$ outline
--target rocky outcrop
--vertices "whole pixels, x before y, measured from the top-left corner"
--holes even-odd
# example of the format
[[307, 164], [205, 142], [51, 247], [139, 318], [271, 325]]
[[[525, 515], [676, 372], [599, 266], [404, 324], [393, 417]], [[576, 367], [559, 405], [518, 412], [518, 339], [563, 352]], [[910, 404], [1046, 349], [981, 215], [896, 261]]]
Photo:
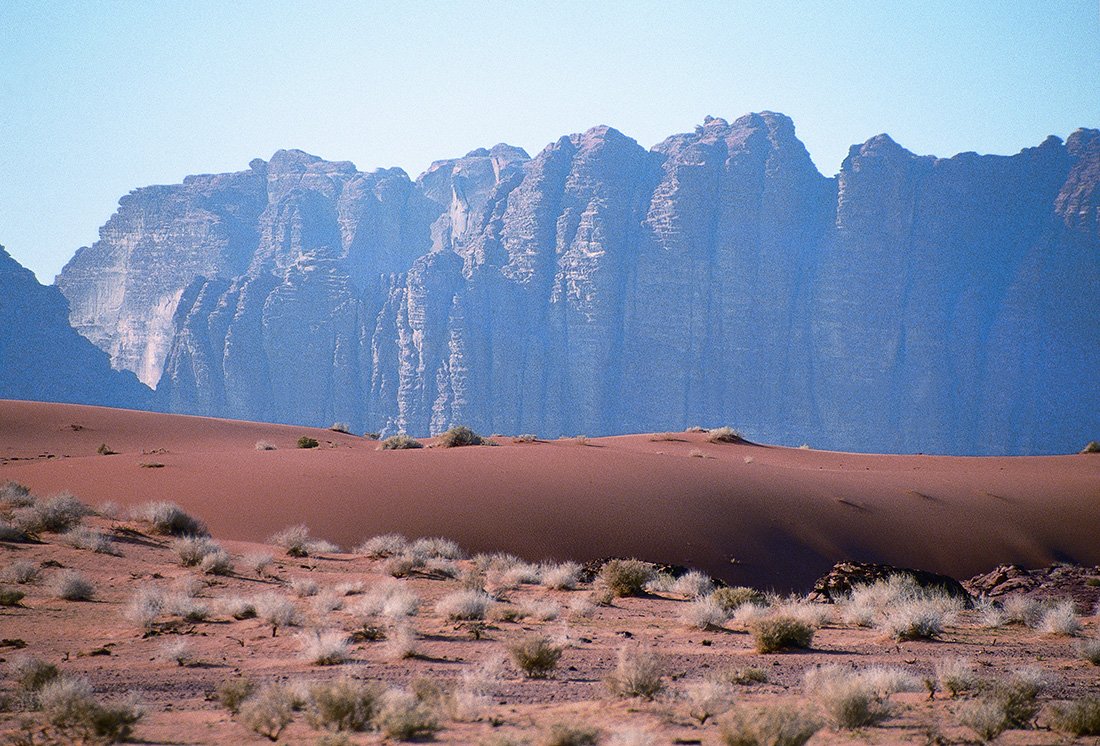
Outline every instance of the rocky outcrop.
[[103, 405], [128, 408], [147, 408], [151, 404], [152, 392], [140, 383], [132, 373], [112, 370], [108, 356], [72, 329], [68, 322], [69, 310], [65, 299], [56, 288], [39, 285], [32, 272], [20, 266], [0, 245], [0, 398]]
[[757, 440], [839, 449], [989, 454], [1072, 452], [1100, 429], [1100, 390], [1086, 384], [1100, 364], [1100, 332], [1090, 315], [1100, 299], [1100, 132], [1086, 129], [1010, 156], [916, 157], [883, 134], [853, 148], [836, 179], [819, 174], [786, 116], [765, 112], [729, 122], [713, 118], [648, 150], [609, 126], [562, 138], [534, 157], [505, 144], [434, 164], [414, 182], [397, 168], [366, 173], [296, 151], [284, 151], [240, 174], [194, 177], [179, 185], [138, 190], [125, 199], [95, 245], [78, 253], [58, 278], [77, 328], [112, 356], [113, 363], [157, 385], [157, 401], [172, 411], [323, 425], [339, 420], [370, 431], [429, 434], [461, 422], [486, 432], [534, 432], [546, 436], [668, 430], [699, 424], [732, 423]]
[[915, 569], [899, 568], [888, 565], [854, 562], [842, 562], [836, 564], [829, 573], [816, 581], [813, 589], [809, 595], [810, 600], [825, 602], [839, 602], [851, 594], [856, 587], [870, 585], [880, 582], [886, 582], [896, 577], [911, 583], [916, 587], [928, 592], [940, 594], [961, 600], [969, 606], [973, 600], [966, 588], [958, 581], [948, 576]]

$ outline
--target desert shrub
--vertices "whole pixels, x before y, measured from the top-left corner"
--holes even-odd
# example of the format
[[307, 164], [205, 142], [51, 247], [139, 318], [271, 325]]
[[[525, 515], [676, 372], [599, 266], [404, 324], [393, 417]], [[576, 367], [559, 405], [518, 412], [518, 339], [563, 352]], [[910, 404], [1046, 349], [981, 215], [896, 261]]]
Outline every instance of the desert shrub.
[[410, 740], [430, 737], [440, 730], [440, 725], [435, 714], [427, 704], [421, 701], [410, 691], [399, 689], [389, 689], [383, 697], [381, 706], [375, 720], [377, 726], [385, 736], [398, 740]]
[[288, 556], [301, 558], [313, 555], [338, 551], [338, 547], [324, 540], [311, 537], [308, 527], [302, 523], [284, 529], [269, 537], [268, 542], [285, 549]]
[[311, 578], [301, 577], [295, 577], [290, 580], [289, 585], [290, 589], [294, 595], [300, 598], [315, 596], [318, 592], [320, 588], [319, 583]]
[[710, 678], [702, 680], [689, 682], [684, 686], [683, 694], [688, 708], [688, 714], [702, 725], [711, 719], [728, 711], [732, 704], [734, 697], [734, 693], [730, 684], [719, 679]]
[[163, 596], [163, 612], [187, 622], [194, 623], [205, 621], [210, 615], [209, 607], [205, 604], [184, 592], [176, 592]]
[[540, 746], [598, 746], [602, 735], [600, 730], [592, 726], [563, 723], [554, 723], [547, 731], [541, 741]]
[[437, 444], [441, 447], [445, 448], [478, 445], [485, 443], [484, 439], [467, 427], [463, 426], [455, 426], [438, 436]]
[[383, 654], [386, 659], [392, 662], [398, 662], [405, 659], [417, 657], [420, 653], [417, 633], [414, 627], [406, 619], [394, 620], [386, 629]]
[[974, 663], [968, 659], [956, 657], [936, 660], [935, 669], [936, 679], [941, 690], [947, 692], [952, 698], [961, 693], [973, 690], [977, 685], [979, 681]]
[[440, 599], [436, 605], [436, 611], [453, 620], [483, 620], [493, 601], [492, 597], [483, 592], [474, 590], [464, 590], [451, 593]]
[[5, 520], [0, 520], [0, 541], [9, 542], [26, 542], [31, 538], [25, 530]]
[[69, 493], [63, 492], [43, 500], [39, 500], [27, 507], [17, 509], [13, 514], [15, 526], [25, 532], [36, 533], [42, 532], [63, 533], [79, 525], [83, 518], [93, 513], [92, 509]]
[[565, 562], [557, 564], [549, 564], [542, 567], [540, 574], [540, 582], [544, 587], [556, 590], [573, 590], [578, 585], [580, 576], [581, 566], [575, 562]]
[[1060, 602], [1046, 610], [1041, 617], [1038, 624], [1038, 629], [1044, 634], [1054, 636], [1076, 636], [1083, 626], [1077, 616], [1074, 602], [1070, 599]]
[[239, 713], [242, 704], [255, 690], [255, 686], [252, 680], [246, 677], [240, 677], [224, 680], [218, 685], [215, 691], [215, 698], [230, 714], [235, 715]]
[[719, 427], [707, 431], [707, 441], [713, 443], [732, 443], [741, 441], [742, 437], [740, 433], [732, 428], [728, 427]]
[[941, 634], [950, 615], [935, 601], [923, 599], [916, 599], [895, 605], [884, 612], [879, 628], [894, 640], [933, 640]]
[[47, 722], [63, 734], [88, 742], [115, 743], [128, 739], [136, 723], [142, 718], [142, 712], [131, 702], [124, 702], [107, 705], [98, 702], [93, 695], [91, 687], [86, 680], [66, 677], [59, 677], [44, 686], [39, 694], [39, 705]]
[[1078, 646], [1078, 652], [1080, 657], [1085, 660], [1096, 666], [1100, 666], [1100, 639], [1089, 639], [1081, 642]]
[[260, 451], [271, 451], [276, 450], [276, 446], [272, 443], [268, 441], [264, 440], [258, 440], [255, 445], [255, 450]]
[[291, 689], [286, 685], [273, 683], [266, 685], [253, 696], [247, 699], [240, 705], [238, 719], [246, 727], [273, 742], [277, 740], [284, 729], [293, 721], [297, 698]]
[[131, 597], [124, 612], [124, 618], [140, 626], [147, 631], [153, 630], [157, 617], [164, 611], [164, 593], [160, 590], [149, 586], [139, 588]]
[[720, 731], [725, 746], [801, 746], [811, 739], [821, 726], [818, 720], [800, 708], [780, 705], [749, 708], [741, 706], [733, 708], [721, 724]]
[[10, 677], [14, 682], [18, 691], [22, 694], [35, 698], [40, 690], [59, 676], [60, 672], [56, 665], [44, 661], [34, 656], [26, 655], [13, 658], [8, 665], [8, 672]]
[[161, 650], [160, 655], [163, 660], [176, 663], [180, 667], [188, 666], [195, 662], [194, 648], [189, 640], [181, 638], [166, 640]]
[[28, 487], [19, 483], [12, 481], [6, 481], [0, 485], [0, 502], [11, 507], [27, 507], [34, 504], [35, 500]]
[[541, 577], [541, 568], [537, 565], [525, 562], [517, 562], [517, 563], [494, 578], [500, 586], [510, 588], [515, 588], [524, 584], [539, 584]]
[[518, 606], [518, 618], [532, 619], [536, 621], [552, 621], [556, 619], [560, 616], [561, 609], [560, 605], [552, 601], [544, 601], [533, 599], [529, 599], [521, 602]]
[[750, 626], [750, 631], [753, 637], [756, 650], [761, 653], [771, 653], [789, 649], [806, 649], [811, 646], [815, 631], [812, 625], [805, 622], [786, 615], [772, 614], [754, 621]]
[[752, 588], [742, 586], [718, 588], [709, 597], [729, 613], [735, 611], [744, 604], [751, 604], [762, 606], [766, 603], [764, 594]]
[[747, 686], [761, 683], [765, 683], [770, 679], [767, 671], [763, 669], [750, 666], [728, 670], [722, 674], [723, 678], [730, 683], [742, 686]]
[[317, 594], [314, 598], [312, 604], [314, 610], [317, 614], [322, 616], [342, 609], [344, 604], [344, 597], [332, 590], [326, 590], [325, 592]]
[[563, 647], [553, 644], [546, 636], [529, 636], [508, 644], [508, 651], [512, 661], [524, 674], [527, 678], [538, 679], [546, 678], [556, 666], [563, 652]]
[[76, 548], [109, 555], [118, 555], [118, 551], [114, 546], [112, 538], [108, 535], [96, 530], [81, 526], [78, 526], [69, 530], [62, 535], [62, 541]]
[[58, 598], [71, 601], [88, 601], [92, 599], [95, 591], [94, 586], [86, 576], [76, 571], [66, 570], [58, 574], [52, 583], [53, 591]]
[[572, 599], [569, 604], [569, 615], [571, 619], [589, 619], [593, 617], [597, 610], [597, 605], [587, 598], [582, 596]]
[[293, 626], [298, 626], [301, 622], [301, 618], [293, 602], [283, 596], [273, 593], [267, 593], [256, 596], [255, 605], [257, 617], [266, 624], [272, 627], [272, 637], [276, 636], [279, 628]]
[[22, 600], [26, 595], [24, 592], [16, 589], [0, 588], [0, 607], [12, 607], [19, 606]]
[[329, 428], [330, 431], [336, 432], [344, 434], [351, 434], [350, 425], [345, 422], [338, 422], [333, 423]]
[[522, 443], [530, 443], [538, 441], [538, 436], [535, 434], [521, 434], [512, 438], [512, 442], [517, 444]]
[[343, 677], [333, 681], [315, 684], [310, 688], [306, 716], [307, 721], [316, 728], [324, 728], [337, 731], [363, 731], [369, 728], [379, 708], [383, 692], [380, 685], [374, 682], [367, 682], [347, 677]]
[[1093, 697], [1085, 697], [1075, 701], [1057, 704], [1051, 708], [1050, 717], [1050, 724], [1057, 730], [1069, 733], [1077, 737], [1100, 735], [1100, 699]]
[[188, 567], [198, 566], [206, 556], [221, 549], [220, 545], [208, 538], [199, 536], [184, 536], [173, 541], [171, 547], [181, 565]]
[[32, 583], [38, 578], [38, 566], [33, 562], [28, 562], [25, 560], [16, 560], [0, 571], [0, 580], [6, 583], [18, 583], [23, 586], [28, 583]]
[[403, 434], [398, 434], [386, 438], [379, 446], [379, 450], [394, 450], [415, 449], [424, 448], [423, 444], [407, 435]]
[[185, 512], [180, 506], [171, 502], [162, 501], [147, 503], [135, 509], [132, 514], [135, 519], [145, 521], [151, 524], [152, 531], [157, 534], [181, 537], [188, 536], [208, 536], [206, 525]]
[[265, 577], [274, 560], [273, 556], [268, 553], [257, 552], [259, 553], [250, 553], [243, 556], [240, 561], [242, 566], [248, 571], [259, 577]]
[[348, 659], [350, 652], [350, 647], [348, 639], [342, 632], [334, 630], [312, 630], [299, 634], [299, 642], [302, 648], [300, 657], [314, 665], [334, 665], [342, 663]]
[[297, 448], [302, 449], [313, 449], [319, 447], [319, 442], [317, 439], [307, 436], [300, 436], [296, 443]]
[[715, 588], [714, 581], [705, 574], [694, 570], [688, 572], [676, 579], [671, 588], [672, 593], [690, 598], [699, 598], [711, 594]]
[[617, 597], [640, 595], [653, 575], [654, 571], [652, 564], [633, 559], [611, 559], [601, 568], [598, 578], [601, 583], [610, 590], [613, 595]]
[[964, 705], [959, 712], [960, 723], [974, 730], [983, 740], [991, 740], [1006, 729], [1028, 728], [1039, 709], [1037, 698], [1043, 686], [1041, 675], [1034, 671], [1024, 670], [1016, 674], [1008, 680], [992, 684], [976, 699]]
[[222, 549], [218, 549], [213, 552], [205, 556], [201, 561], [198, 568], [203, 574], [224, 576], [232, 574], [233, 570], [233, 564], [230, 555]]
[[392, 619], [397, 619], [414, 616], [419, 612], [420, 599], [416, 594], [394, 581], [377, 584], [362, 598], [352, 611], [355, 616], [362, 620], [368, 620], [379, 615], [385, 616]]
[[424, 537], [417, 539], [410, 544], [407, 551], [411, 555], [425, 558], [446, 559], [456, 560], [464, 558], [465, 554], [455, 541], [440, 537]]
[[616, 668], [607, 676], [605, 681], [609, 689], [614, 695], [622, 697], [639, 697], [645, 699], [652, 699], [664, 688], [663, 675], [663, 666], [659, 658], [653, 653], [636, 648], [624, 646], [618, 650]]
[[221, 604], [222, 612], [227, 615], [238, 621], [257, 617], [256, 605], [254, 600], [238, 596], [222, 599]]
[[688, 604], [681, 616], [681, 620], [690, 627], [705, 630], [721, 628], [729, 618], [729, 613], [718, 603], [709, 597], [700, 598]]
[[1100, 453], [1100, 442], [1096, 441], [1090, 441], [1079, 453], [1084, 454]]
[[105, 456], [113, 455], [117, 455], [118, 452], [113, 450], [105, 443], [101, 443], [97, 448], [97, 454]]
[[891, 713], [887, 700], [890, 690], [882, 691], [870, 677], [866, 677], [860, 672], [834, 665], [808, 671], [805, 677], [804, 686], [811, 699], [820, 706], [834, 726], [841, 729], [853, 729], [874, 725], [887, 719]]
[[407, 548], [409, 542], [405, 536], [395, 533], [373, 536], [363, 541], [353, 552], [373, 559], [387, 558], [403, 553]]
[[1044, 613], [1044, 607], [1038, 600], [1025, 596], [1009, 596], [1002, 601], [1002, 624], [1022, 624], [1029, 627], [1037, 627]]

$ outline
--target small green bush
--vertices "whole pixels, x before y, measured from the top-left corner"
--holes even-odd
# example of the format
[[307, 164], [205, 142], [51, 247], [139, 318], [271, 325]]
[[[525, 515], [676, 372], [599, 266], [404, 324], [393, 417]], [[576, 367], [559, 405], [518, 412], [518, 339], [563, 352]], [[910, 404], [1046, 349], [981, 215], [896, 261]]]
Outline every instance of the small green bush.
[[524, 638], [509, 644], [508, 649], [512, 661], [528, 678], [537, 679], [545, 678], [553, 671], [561, 657], [563, 650], [562, 646], [554, 645], [546, 636], [533, 636]]
[[1100, 735], [1100, 699], [1093, 697], [1086, 697], [1080, 700], [1054, 705], [1051, 709], [1050, 723], [1056, 730], [1067, 732], [1077, 737]]
[[466, 446], [481, 445], [487, 441], [467, 427], [463, 426], [455, 426], [438, 436], [437, 444], [441, 447], [445, 448]]
[[143, 715], [132, 702], [127, 702], [105, 705], [95, 700], [90, 686], [86, 680], [58, 677], [43, 687], [39, 696], [39, 705], [47, 721], [63, 735], [86, 742], [116, 743], [127, 740], [132, 733], [133, 727]]
[[0, 606], [5, 607], [12, 607], [19, 606], [26, 594], [22, 591], [14, 589], [0, 588]]
[[643, 594], [646, 583], [654, 576], [654, 570], [651, 564], [634, 559], [612, 559], [602, 567], [598, 576], [601, 583], [616, 597], [634, 596]]
[[793, 617], [782, 615], [774, 615], [755, 620], [750, 626], [756, 650], [761, 653], [771, 653], [787, 649], [806, 649], [811, 646], [815, 630], [811, 625]]
[[424, 448], [423, 444], [417, 440], [405, 434], [398, 434], [389, 437], [380, 444], [379, 450], [392, 450], [415, 449]]
[[234, 715], [239, 713], [241, 705], [255, 691], [255, 686], [251, 679], [244, 677], [223, 680], [218, 686], [215, 693], [216, 700], [229, 712]]
[[309, 449], [316, 448], [320, 445], [317, 439], [307, 436], [301, 436], [297, 441], [297, 447], [300, 449]]

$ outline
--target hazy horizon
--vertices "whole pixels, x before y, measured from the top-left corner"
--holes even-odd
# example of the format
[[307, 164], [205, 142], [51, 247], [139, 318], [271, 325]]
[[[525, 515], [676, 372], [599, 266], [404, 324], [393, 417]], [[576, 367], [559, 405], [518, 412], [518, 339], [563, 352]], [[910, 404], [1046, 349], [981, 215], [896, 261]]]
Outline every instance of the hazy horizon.
[[524, 148], [533, 156], [558, 137], [606, 123], [649, 148], [673, 133], [689, 131], [708, 114], [732, 120], [750, 111], [773, 110], [791, 116], [819, 171], [833, 176], [850, 147], [884, 131], [912, 152], [948, 157], [964, 151], [1011, 154], [1082, 127], [1100, 126], [1100, 10], [1092, 0], [1019, 8], [979, 2], [959, 9], [943, 1], [900, 10], [862, 3], [826, 10], [785, 3], [742, 3], [727, 6], [606, 3], [597, 8], [568, 2], [548, 10], [477, 3], [332, 6], [323, 14], [251, 2], [222, 7], [215, 3], [83, 6], [75, 3], [7, 3], [0, 11], [0, 91], [3, 182], [0, 186], [0, 244], [47, 284], [79, 246], [91, 244], [123, 195], [143, 185], [178, 183], [188, 174], [238, 171], [282, 148], [298, 148], [332, 160], [351, 160], [362, 170], [399, 166], [414, 178], [434, 161], [503, 142]]

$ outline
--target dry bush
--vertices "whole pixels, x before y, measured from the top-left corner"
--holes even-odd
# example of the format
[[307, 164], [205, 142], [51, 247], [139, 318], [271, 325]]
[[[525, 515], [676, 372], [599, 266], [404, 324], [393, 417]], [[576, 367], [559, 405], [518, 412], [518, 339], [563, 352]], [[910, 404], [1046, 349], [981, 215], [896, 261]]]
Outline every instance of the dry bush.
[[314, 449], [319, 447], [319, 441], [316, 439], [309, 436], [300, 436], [296, 443], [297, 448], [302, 449]]
[[167, 593], [163, 598], [163, 609], [166, 614], [177, 617], [186, 622], [195, 623], [205, 621], [210, 615], [209, 606], [185, 592]]
[[186, 513], [180, 506], [171, 502], [162, 501], [147, 503], [134, 509], [131, 515], [134, 519], [150, 523], [153, 533], [180, 537], [187, 536], [209, 536], [208, 531], [204, 523]]
[[276, 446], [272, 443], [268, 441], [264, 440], [258, 440], [255, 445], [255, 450], [260, 451], [271, 451], [276, 450]]
[[6, 481], [0, 485], [0, 503], [12, 508], [21, 507], [27, 507], [34, 504], [36, 499], [31, 493], [28, 487], [19, 483], [12, 481]]
[[1002, 601], [1002, 624], [1021, 624], [1033, 628], [1037, 626], [1042, 618], [1044, 611], [1044, 607], [1042, 603], [1033, 598], [1025, 596], [1009, 596]]
[[392, 533], [372, 537], [365, 540], [354, 550], [355, 554], [362, 555], [372, 559], [381, 559], [399, 555], [406, 551], [409, 543], [407, 538], [400, 534]]
[[5, 542], [15, 542], [20, 543], [29, 541], [31, 537], [28, 533], [21, 528], [5, 520], [0, 520], [0, 541]]
[[898, 641], [913, 640], [933, 640], [943, 633], [944, 626], [953, 619], [953, 613], [944, 609], [942, 605], [933, 600], [917, 599], [897, 604], [884, 612], [878, 627], [891, 638]]
[[524, 674], [527, 678], [540, 679], [548, 677], [556, 666], [563, 652], [564, 648], [551, 642], [547, 636], [530, 636], [514, 641], [508, 645], [508, 651], [512, 661]]
[[397, 434], [387, 438], [379, 445], [379, 450], [392, 450], [419, 449], [425, 447], [419, 441], [405, 434]]
[[375, 719], [376, 725], [385, 736], [399, 740], [410, 740], [430, 737], [441, 729], [438, 719], [430, 706], [419, 700], [411, 691], [400, 689], [390, 689], [383, 695], [381, 707]]
[[97, 743], [115, 743], [127, 740], [132, 733], [133, 727], [141, 718], [143, 714], [132, 701], [124, 701], [112, 704], [103, 704], [94, 697], [91, 686], [86, 680], [66, 677], [59, 677], [44, 686], [39, 695], [39, 706], [47, 722], [68, 738]]
[[294, 595], [300, 598], [305, 598], [315, 596], [319, 592], [320, 586], [318, 582], [312, 578], [302, 577], [295, 577], [290, 579], [288, 586]]
[[1074, 701], [1057, 704], [1051, 707], [1050, 718], [1051, 726], [1057, 730], [1069, 733], [1076, 737], [1100, 735], [1100, 699], [1090, 696]]
[[891, 669], [872, 669], [857, 671], [833, 665], [807, 671], [804, 679], [804, 687], [809, 697], [820, 706], [834, 726], [841, 729], [853, 729], [874, 725], [888, 719], [891, 713], [887, 697], [896, 691], [912, 690], [916, 682], [912, 677], [900, 671]]
[[407, 659], [416, 657], [420, 655], [417, 631], [406, 618], [389, 624], [385, 633], [386, 638], [383, 648], [383, 654], [386, 660], [393, 662], [397, 662]]
[[624, 646], [618, 650], [616, 668], [606, 677], [605, 681], [610, 691], [618, 697], [638, 697], [649, 700], [653, 699], [663, 688], [663, 666], [659, 658], [651, 652], [634, 647]]
[[138, 625], [147, 631], [151, 631], [154, 627], [156, 620], [164, 610], [164, 593], [159, 589], [149, 586], [143, 586], [138, 589], [130, 599], [124, 612], [124, 618]]
[[975, 664], [970, 659], [955, 657], [939, 659], [935, 665], [935, 673], [939, 688], [954, 697], [961, 693], [971, 691], [977, 687], [979, 680]]
[[819, 721], [801, 708], [782, 705], [773, 705], [749, 708], [742, 706], [734, 707], [720, 725], [721, 736], [726, 746], [801, 746], [811, 739], [821, 726]]
[[591, 726], [563, 723], [554, 723], [545, 733], [540, 742], [540, 746], [597, 746], [602, 738], [602, 732], [597, 728]]
[[815, 631], [812, 625], [790, 616], [774, 613], [754, 621], [749, 628], [753, 636], [755, 648], [760, 653], [771, 653], [789, 649], [807, 649], [811, 646]]
[[367, 730], [378, 711], [384, 690], [378, 682], [368, 682], [345, 676], [333, 681], [313, 684], [309, 690], [306, 719], [313, 727], [339, 731], [350, 731], [357, 732]]
[[189, 640], [181, 638], [165, 640], [160, 652], [161, 659], [170, 662], [176, 663], [176, 665], [182, 667], [191, 665], [196, 662], [193, 645]]
[[301, 624], [301, 617], [293, 602], [285, 597], [275, 593], [264, 593], [255, 598], [255, 608], [258, 618], [266, 624], [272, 627], [272, 637], [276, 636], [279, 628], [284, 627], [297, 626]]
[[258, 617], [255, 601], [250, 599], [239, 596], [233, 596], [221, 600], [220, 606], [222, 613], [239, 621]]
[[99, 531], [82, 526], [78, 526], [64, 533], [61, 538], [63, 542], [76, 548], [117, 557], [120, 553], [114, 545], [112, 537]]
[[223, 680], [215, 689], [215, 698], [232, 715], [238, 714], [242, 704], [255, 690], [255, 686], [252, 680], [246, 677]]
[[1080, 657], [1095, 666], [1100, 666], [1100, 639], [1088, 639], [1080, 642], [1078, 646], [1078, 653]]
[[769, 673], [764, 669], [750, 666], [727, 670], [721, 674], [722, 678], [732, 684], [743, 686], [749, 686], [755, 684], [767, 683], [769, 679]]
[[729, 620], [729, 613], [717, 602], [709, 597], [700, 598], [688, 604], [681, 615], [681, 619], [687, 626], [703, 630], [709, 630], [720, 629]]
[[555, 602], [551, 601], [543, 601], [535, 599], [529, 599], [520, 602], [517, 609], [519, 618], [530, 619], [543, 622], [556, 620], [560, 615], [561, 611], [561, 606]]
[[537, 565], [524, 562], [519, 562], [502, 573], [496, 581], [498, 585], [503, 587], [514, 588], [524, 584], [531, 585], [538, 584], [541, 579], [541, 568]]
[[42, 532], [63, 533], [79, 525], [83, 518], [94, 513], [92, 509], [69, 493], [63, 492], [43, 500], [37, 500], [29, 506], [17, 508], [12, 512], [13, 523], [16, 528], [27, 533], [38, 533]]
[[615, 597], [622, 597], [640, 595], [655, 572], [652, 564], [633, 559], [611, 559], [601, 568], [598, 578], [600, 583], [610, 590]]
[[359, 602], [352, 610], [356, 618], [361, 622], [370, 620], [380, 615], [393, 619], [399, 619], [416, 615], [419, 611], [420, 597], [396, 581], [390, 581], [381, 583], [373, 587]]
[[332, 590], [328, 590], [318, 594], [313, 599], [312, 606], [316, 614], [323, 616], [342, 609], [344, 604], [344, 597]]
[[727, 611], [732, 613], [745, 604], [751, 604], [759, 606], [763, 606], [767, 603], [764, 594], [752, 588], [741, 586], [718, 588], [709, 596]]
[[94, 597], [95, 589], [91, 581], [84, 574], [71, 570], [66, 570], [59, 573], [54, 579], [51, 585], [56, 597], [70, 601], [89, 601]]
[[581, 566], [575, 562], [565, 562], [557, 564], [549, 564], [542, 566], [540, 574], [540, 582], [544, 587], [555, 590], [572, 590], [576, 588], [580, 581]]
[[410, 544], [407, 550], [409, 554], [426, 559], [436, 559], [459, 560], [465, 558], [465, 553], [455, 541], [441, 537], [424, 537], [417, 539]]
[[537, 442], [539, 439], [536, 434], [521, 434], [512, 438], [512, 442], [517, 444], [522, 443], [528, 443]]
[[960, 722], [974, 731], [985, 740], [992, 740], [1005, 730], [1012, 729], [1029, 728], [1039, 709], [1037, 698], [1043, 687], [1043, 680], [1041, 672], [1026, 669], [1018, 672], [1008, 680], [993, 683], [976, 699], [965, 704], [959, 711]]
[[1036, 627], [1044, 634], [1052, 636], [1076, 636], [1083, 627], [1077, 615], [1075, 605], [1072, 599], [1067, 599], [1056, 604], [1046, 610], [1041, 617]]
[[436, 604], [436, 611], [452, 620], [482, 620], [493, 603], [492, 597], [483, 592], [472, 590], [463, 590], [450, 593], [439, 600]]
[[338, 552], [339, 548], [333, 544], [324, 540], [311, 537], [307, 525], [299, 524], [284, 529], [269, 537], [267, 543], [276, 545], [286, 550], [288, 556], [301, 558], [321, 554]]
[[171, 547], [181, 565], [187, 567], [194, 567], [199, 565], [206, 556], [221, 549], [220, 545], [207, 537], [197, 536], [184, 536], [173, 541]]
[[732, 705], [735, 695], [730, 684], [719, 679], [709, 678], [703, 680], [691, 681], [684, 685], [683, 695], [687, 705], [689, 716], [698, 721], [700, 725], [704, 725], [707, 721], [728, 711]]
[[271, 683], [266, 685], [253, 696], [247, 699], [240, 705], [238, 719], [246, 727], [273, 742], [277, 741], [281, 733], [293, 720], [298, 701], [297, 697], [290, 687], [284, 684]]
[[16, 691], [29, 710], [38, 707], [38, 694], [42, 688], [58, 678], [60, 674], [58, 667], [52, 663], [48, 663], [32, 655], [20, 655], [11, 659], [7, 666], [8, 676], [15, 684]]
[[485, 444], [487, 441], [467, 427], [463, 426], [455, 426], [438, 436], [437, 445], [444, 448], [481, 445]]
[[330, 425], [328, 429], [333, 432], [336, 432], [344, 434], [351, 434], [350, 425], [349, 423], [337, 421]]
[[7, 565], [0, 573], [0, 581], [5, 582], [21, 584], [28, 584], [32, 583], [37, 579], [39, 572], [38, 566], [31, 562], [23, 560], [17, 560]]
[[707, 441], [713, 443], [735, 443], [743, 440], [741, 434], [736, 430], [728, 426], [711, 429], [707, 431]]
[[240, 560], [241, 565], [244, 569], [257, 576], [262, 578], [268, 576], [268, 571], [274, 561], [272, 554], [261, 552], [245, 554]]
[[587, 598], [582, 596], [572, 599], [569, 605], [569, 619], [589, 619], [593, 617], [598, 609], [597, 605]]
[[709, 595], [715, 590], [714, 581], [704, 573], [692, 570], [686, 573], [675, 580], [670, 589], [672, 593], [694, 599]]

